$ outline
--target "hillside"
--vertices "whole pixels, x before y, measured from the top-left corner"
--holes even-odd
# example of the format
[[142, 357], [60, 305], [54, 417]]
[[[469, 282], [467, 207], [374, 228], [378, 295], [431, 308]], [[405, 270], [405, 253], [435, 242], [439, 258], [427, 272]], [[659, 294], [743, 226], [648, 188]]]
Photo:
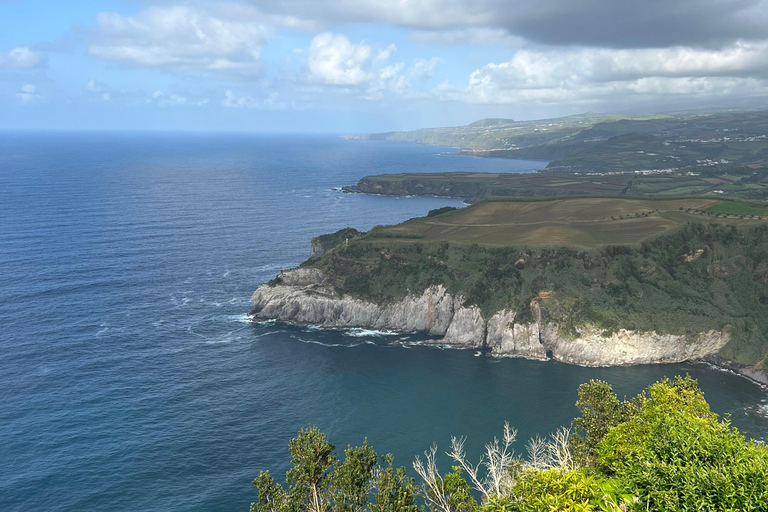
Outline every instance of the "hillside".
[[[442, 334], [448, 344], [489, 348], [499, 353], [542, 358], [545, 350], [560, 360], [582, 364], [630, 364], [695, 359], [717, 354], [734, 363], [763, 368], [768, 351], [768, 222], [757, 216], [738, 214], [739, 207], [750, 205], [707, 199], [676, 199], [562, 198], [532, 201], [486, 200], [467, 208], [411, 220], [396, 226], [380, 226], [302, 263], [303, 275], [284, 274], [255, 292], [253, 317], [342, 326], [370, 323], [370, 327], [428, 331]], [[445, 294], [459, 302], [448, 311], [438, 310], [428, 314], [423, 309]], [[453, 317], [444, 327], [434, 327], [431, 315]], [[414, 323], [420, 314], [427, 314], [426, 324]]]
[[753, 169], [766, 167], [768, 159], [768, 111], [744, 111], [701, 114], [679, 113], [622, 118], [591, 113], [554, 119], [518, 122], [502, 119], [485, 119], [462, 127], [425, 129], [379, 134], [346, 136], [350, 139], [389, 140], [451, 146], [461, 149], [460, 154], [486, 157], [543, 160], [549, 161], [548, 168], [571, 172], [618, 172], [661, 169], [687, 169], [705, 166], [735, 166]]

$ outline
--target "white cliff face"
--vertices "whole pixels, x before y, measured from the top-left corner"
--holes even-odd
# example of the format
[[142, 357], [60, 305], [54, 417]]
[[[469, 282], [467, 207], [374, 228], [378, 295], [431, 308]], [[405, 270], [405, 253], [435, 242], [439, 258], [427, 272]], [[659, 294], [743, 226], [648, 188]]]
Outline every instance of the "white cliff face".
[[492, 354], [501, 356], [510, 355], [543, 360], [547, 358], [546, 349], [540, 339], [540, 332], [538, 323], [532, 323], [526, 324], [514, 323], [516, 312], [507, 310], [503, 310], [492, 316], [488, 322], [486, 343]]
[[349, 297], [339, 297], [333, 289], [322, 283], [322, 273], [317, 269], [298, 269], [280, 273], [282, 284], [273, 286], [263, 285], [258, 288], [251, 298], [254, 307], [250, 314], [251, 318], [258, 320], [274, 319], [291, 323], [317, 325], [324, 327], [344, 328], [359, 327], [380, 330], [389, 330], [407, 332], [423, 332], [438, 336], [444, 336], [442, 343], [472, 347], [481, 347], [484, 342], [484, 324], [478, 308], [461, 306], [463, 301], [453, 297], [441, 286], [430, 287], [420, 296], [409, 296], [394, 304], [380, 305]]
[[699, 334], [696, 339], [690, 340], [684, 336], [631, 331], [622, 329], [606, 337], [602, 336], [598, 329], [591, 326], [583, 326], [578, 329], [579, 336], [572, 339], [553, 333], [553, 329], [547, 329], [543, 337], [543, 343], [552, 353], [553, 358], [564, 362], [588, 366], [608, 366], [656, 363], [671, 363], [699, 359], [718, 352], [730, 339], [726, 333], [711, 331]]
[[311, 241], [310, 254], [310, 258], [320, 256], [325, 252], [321, 243], [317, 238], [313, 238]]
[[471, 348], [479, 348], [484, 346], [485, 342], [485, 322], [482, 317], [480, 309], [474, 306], [470, 307], [463, 307], [460, 300], [455, 300], [453, 317], [446, 332], [442, 342], [446, 344]]
[[249, 316], [255, 320], [274, 320], [333, 328], [350, 328], [354, 327], [405, 332], [421, 332], [443, 337], [435, 343], [468, 348], [488, 348], [493, 355], [546, 359], [549, 351], [554, 359], [568, 363], [589, 366], [607, 366], [681, 362], [716, 354], [730, 339], [727, 333], [712, 331], [699, 334], [697, 338], [622, 330], [604, 337], [596, 327], [587, 325], [578, 328], [576, 337], [562, 336], [556, 323], [544, 321], [536, 300], [531, 305], [534, 320], [529, 323], [515, 323], [516, 312], [509, 310], [498, 311], [486, 323], [477, 307], [464, 305], [463, 297], [454, 297], [442, 286], [431, 286], [419, 296], [410, 295], [396, 303], [381, 305], [346, 296], [341, 298], [325, 281], [321, 270], [313, 268], [300, 268], [280, 273], [280, 285], [261, 285], [250, 298], [254, 306]]

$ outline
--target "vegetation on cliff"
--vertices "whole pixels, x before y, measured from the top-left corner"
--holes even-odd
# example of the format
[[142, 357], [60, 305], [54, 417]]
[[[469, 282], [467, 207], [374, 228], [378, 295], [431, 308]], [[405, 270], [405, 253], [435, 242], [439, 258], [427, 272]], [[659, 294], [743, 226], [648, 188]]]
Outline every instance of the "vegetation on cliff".
[[349, 227], [333, 233], [321, 235], [313, 238], [311, 243], [319, 255], [351, 239], [357, 238], [365, 234], [353, 228]]
[[[326, 279], [339, 293], [378, 303], [393, 303], [410, 294], [419, 295], [432, 285], [443, 285], [452, 295], [464, 297], [466, 305], [477, 305], [486, 319], [505, 308], [517, 311], [517, 324], [541, 319], [556, 323], [564, 336], [575, 336], [577, 327], [589, 323], [607, 335], [620, 329], [694, 336], [710, 330], [730, 332], [731, 339], [720, 354], [733, 362], [764, 367], [768, 351], [768, 224], [733, 218], [716, 223], [687, 222], [661, 235], [636, 243], [598, 245], [580, 248], [572, 245], [515, 244], [514, 239], [506, 245], [484, 245], [465, 240], [427, 239], [417, 233], [381, 227], [302, 264], [322, 269]], [[467, 214], [463, 209], [428, 218], [432, 220]], [[633, 229], [634, 214], [628, 224], [615, 220], [624, 232]], [[717, 217], [701, 214], [709, 220]]]
[[[258, 500], [251, 504], [251, 512], [339, 512], [415, 512], [426, 508], [431, 512], [625, 511], [664, 511], [719, 510], [760, 511], [768, 509], [768, 446], [747, 440], [734, 428], [711, 411], [695, 381], [689, 377], [658, 381], [631, 401], [620, 401], [607, 383], [595, 380], [580, 386], [577, 406], [582, 415], [573, 421], [573, 429], [561, 428], [547, 439], [535, 438], [527, 443], [527, 457], [516, 456], [513, 447], [517, 433], [506, 424], [503, 437], [487, 444], [485, 453], [478, 465], [471, 463], [464, 449], [464, 438], [453, 438], [447, 454], [454, 464], [452, 472], [442, 475], [438, 469], [436, 445], [412, 464], [421, 480], [419, 487], [403, 468], [394, 469], [391, 454], [380, 458], [366, 440], [362, 446], [346, 448], [344, 461], [339, 461], [325, 435], [313, 427], [301, 431], [289, 444], [292, 468], [287, 472], [287, 488], [275, 482], [269, 472], [261, 472], [252, 484], [258, 491]], [[416, 503], [419, 495], [424, 505]]]

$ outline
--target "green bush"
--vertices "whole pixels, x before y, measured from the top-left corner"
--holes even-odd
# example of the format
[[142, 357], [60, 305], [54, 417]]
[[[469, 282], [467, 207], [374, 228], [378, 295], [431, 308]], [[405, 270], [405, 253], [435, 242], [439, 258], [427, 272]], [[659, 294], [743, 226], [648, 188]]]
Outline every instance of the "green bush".
[[[598, 475], [582, 470], [577, 470], [565, 472], [554, 469], [547, 470], [530, 470], [522, 472], [513, 488], [512, 493], [515, 498], [514, 505], [510, 510], [526, 512], [554, 511], [565, 512], [619, 511], [622, 498], [617, 491], [615, 483], [607, 480]], [[627, 502], [632, 500], [627, 496]]]
[[641, 509], [673, 511], [704, 510], [765, 511], [768, 507], [768, 447], [745, 441], [743, 436], [726, 421], [719, 421], [717, 415], [711, 412], [701, 392], [691, 378], [677, 378], [673, 381], [665, 380], [650, 386], [647, 393], [638, 397], [639, 409], [629, 420], [614, 427], [606, 434], [598, 449], [597, 462], [602, 474], [611, 475], [622, 483], [623, 491], [636, 497]]
[[[486, 445], [487, 454], [496, 450], [496, 458], [489, 457], [476, 466], [467, 464], [462, 454], [457, 460], [472, 476], [470, 485], [458, 465], [442, 478], [436, 471], [419, 473], [430, 480], [419, 491], [434, 512], [569, 512], [768, 511], [768, 446], [747, 440], [734, 428], [711, 411], [695, 380], [688, 377], [656, 382], [631, 401], [620, 401], [607, 383], [594, 380], [580, 386], [577, 406], [583, 415], [572, 422], [579, 433], [557, 448], [577, 455], [566, 463], [537, 463], [510, 456], [502, 467], [488, 461], [499, 461], [499, 441]], [[287, 488], [276, 483], [268, 472], [261, 472], [252, 485], [258, 489], [258, 500], [251, 505], [251, 512], [416, 512], [424, 509], [417, 504], [417, 487], [404, 468], [394, 469], [392, 455], [381, 457], [366, 443], [358, 447], [347, 447], [344, 461], [337, 460], [334, 447], [318, 429], [303, 429], [289, 444], [292, 468], [287, 472]], [[476, 472], [482, 465], [511, 484], [499, 486], [479, 482]], [[474, 493], [483, 496], [479, 504]]]

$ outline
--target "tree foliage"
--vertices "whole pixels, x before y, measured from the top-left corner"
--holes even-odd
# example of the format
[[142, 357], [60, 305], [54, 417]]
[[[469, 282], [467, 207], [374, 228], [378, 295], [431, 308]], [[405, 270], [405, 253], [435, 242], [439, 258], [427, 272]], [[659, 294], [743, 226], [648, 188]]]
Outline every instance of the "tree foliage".
[[416, 512], [420, 510], [416, 503], [416, 488], [414, 480], [406, 475], [404, 468], [394, 468], [392, 454], [378, 456], [365, 439], [362, 446], [346, 448], [344, 461], [338, 462], [334, 446], [327, 441], [326, 435], [314, 426], [299, 430], [298, 436], [290, 441], [291, 467], [286, 476], [286, 489], [275, 481], [268, 471], [262, 471], [252, 484], [258, 491], [258, 501], [251, 503], [250, 512]]
[[419, 489], [403, 468], [394, 468], [392, 455], [379, 456], [367, 445], [346, 448], [344, 461], [337, 461], [334, 448], [317, 428], [303, 429], [289, 445], [292, 467], [287, 474], [287, 489], [275, 482], [268, 472], [262, 472], [252, 483], [258, 490], [258, 500], [251, 505], [251, 512], [416, 512], [424, 509], [416, 502], [419, 494], [429, 512], [514, 512], [563, 511], [574, 512], [681, 511], [768, 511], [768, 446], [749, 440], [711, 411], [695, 380], [689, 377], [661, 380], [630, 401], [620, 401], [608, 383], [594, 380], [580, 386], [577, 405], [582, 415], [574, 420], [575, 434], [563, 427], [547, 438], [535, 438], [528, 443], [528, 459], [515, 455], [511, 448], [516, 432], [506, 424], [502, 438], [488, 443], [484, 454], [477, 464], [470, 463], [463, 447], [464, 438], [454, 438], [448, 455], [456, 465], [444, 477], [437, 468], [435, 445], [413, 464], [423, 483]]

